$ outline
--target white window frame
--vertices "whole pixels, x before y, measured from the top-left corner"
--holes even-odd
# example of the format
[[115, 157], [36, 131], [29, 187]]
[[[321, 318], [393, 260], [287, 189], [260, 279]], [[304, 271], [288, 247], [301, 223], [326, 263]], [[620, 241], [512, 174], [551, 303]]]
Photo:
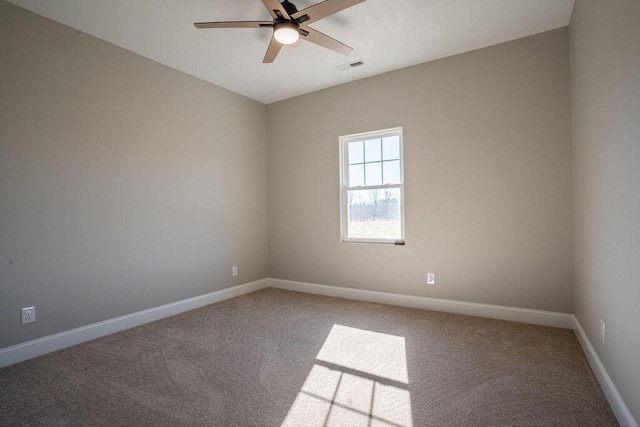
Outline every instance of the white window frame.
[[[340, 198], [341, 226], [341, 241], [345, 243], [367, 243], [404, 245], [405, 241], [404, 174], [403, 131], [402, 127], [393, 128], [342, 136], [339, 139], [340, 153], [340, 180], [341, 194]], [[349, 190], [384, 189], [390, 189], [397, 188], [400, 190], [400, 206], [401, 238], [397, 240], [385, 239], [374, 239], [352, 238], [348, 238], [348, 204], [347, 197]], [[369, 186], [348, 187], [349, 179], [348, 144], [354, 142], [387, 137], [399, 135], [399, 154], [400, 184], [392, 184]]]

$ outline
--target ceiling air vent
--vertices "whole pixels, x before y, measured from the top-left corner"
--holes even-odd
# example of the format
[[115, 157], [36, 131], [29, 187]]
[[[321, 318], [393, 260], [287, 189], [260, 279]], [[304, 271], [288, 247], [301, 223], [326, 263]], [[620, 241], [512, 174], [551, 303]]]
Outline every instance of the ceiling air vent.
[[339, 65], [335, 67], [338, 71], [343, 71], [359, 67], [365, 65], [365, 62], [361, 59], [345, 64]]

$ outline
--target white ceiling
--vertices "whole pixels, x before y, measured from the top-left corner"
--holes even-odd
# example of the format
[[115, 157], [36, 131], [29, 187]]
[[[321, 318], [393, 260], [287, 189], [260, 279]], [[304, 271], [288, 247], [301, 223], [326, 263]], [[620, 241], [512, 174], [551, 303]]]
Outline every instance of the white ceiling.
[[[9, 0], [10, 2], [169, 66], [266, 104], [350, 81], [508, 41], [568, 25], [575, 0], [369, 0], [319, 21], [310, 26], [354, 48], [352, 55], [344, 56], [304, 41], [283, 48], [273, 64], [263, 64], [262, 60], [271, 36], [271, 29], [195, 29], [193, 22], [236, 20], [272, 20], [260, 0]], [[334, 67], [360, 59], [366, 63], [363, 67], [339, 71]], [[320, 0], [291, 0], [301, 10], [314, 4]]]

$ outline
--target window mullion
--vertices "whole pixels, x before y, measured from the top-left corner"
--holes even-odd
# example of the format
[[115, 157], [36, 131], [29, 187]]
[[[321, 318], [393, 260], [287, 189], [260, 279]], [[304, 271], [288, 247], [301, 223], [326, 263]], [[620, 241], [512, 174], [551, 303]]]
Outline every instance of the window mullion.
[[365, 186], [367, 182], [366, 171], [366, 159], [365, 154], [366, 156], [365, 146], [365, 142], [364, 139], [362, 145], [363, 149], [362, 147], [363, 154], [362, 152], [363, 166], [363, 184], [365, 184]]

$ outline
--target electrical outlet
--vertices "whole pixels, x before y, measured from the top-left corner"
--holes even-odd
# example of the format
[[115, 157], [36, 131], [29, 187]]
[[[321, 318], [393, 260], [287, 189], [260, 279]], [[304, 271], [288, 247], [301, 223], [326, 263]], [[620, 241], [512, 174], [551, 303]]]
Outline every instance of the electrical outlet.
[[433, 273], [428, 273], [427, 276], [427, 284], [432, 285], [436, 284], [435, 283], [435, 274]]
[[238, 274], [238, 268], [237, 266], [233, 266], [232, 269], [232, 274], [233, 276], [237, 276]]
[[605, 344], [605, 324], [603, 320], [600, 320], [601, 332], [601, 336], [602, 344]]
[[31, 307], [23, 308], [21, 310], [21, 323], [24, 324], [34, 322], [36, 321], [35, 305]]

